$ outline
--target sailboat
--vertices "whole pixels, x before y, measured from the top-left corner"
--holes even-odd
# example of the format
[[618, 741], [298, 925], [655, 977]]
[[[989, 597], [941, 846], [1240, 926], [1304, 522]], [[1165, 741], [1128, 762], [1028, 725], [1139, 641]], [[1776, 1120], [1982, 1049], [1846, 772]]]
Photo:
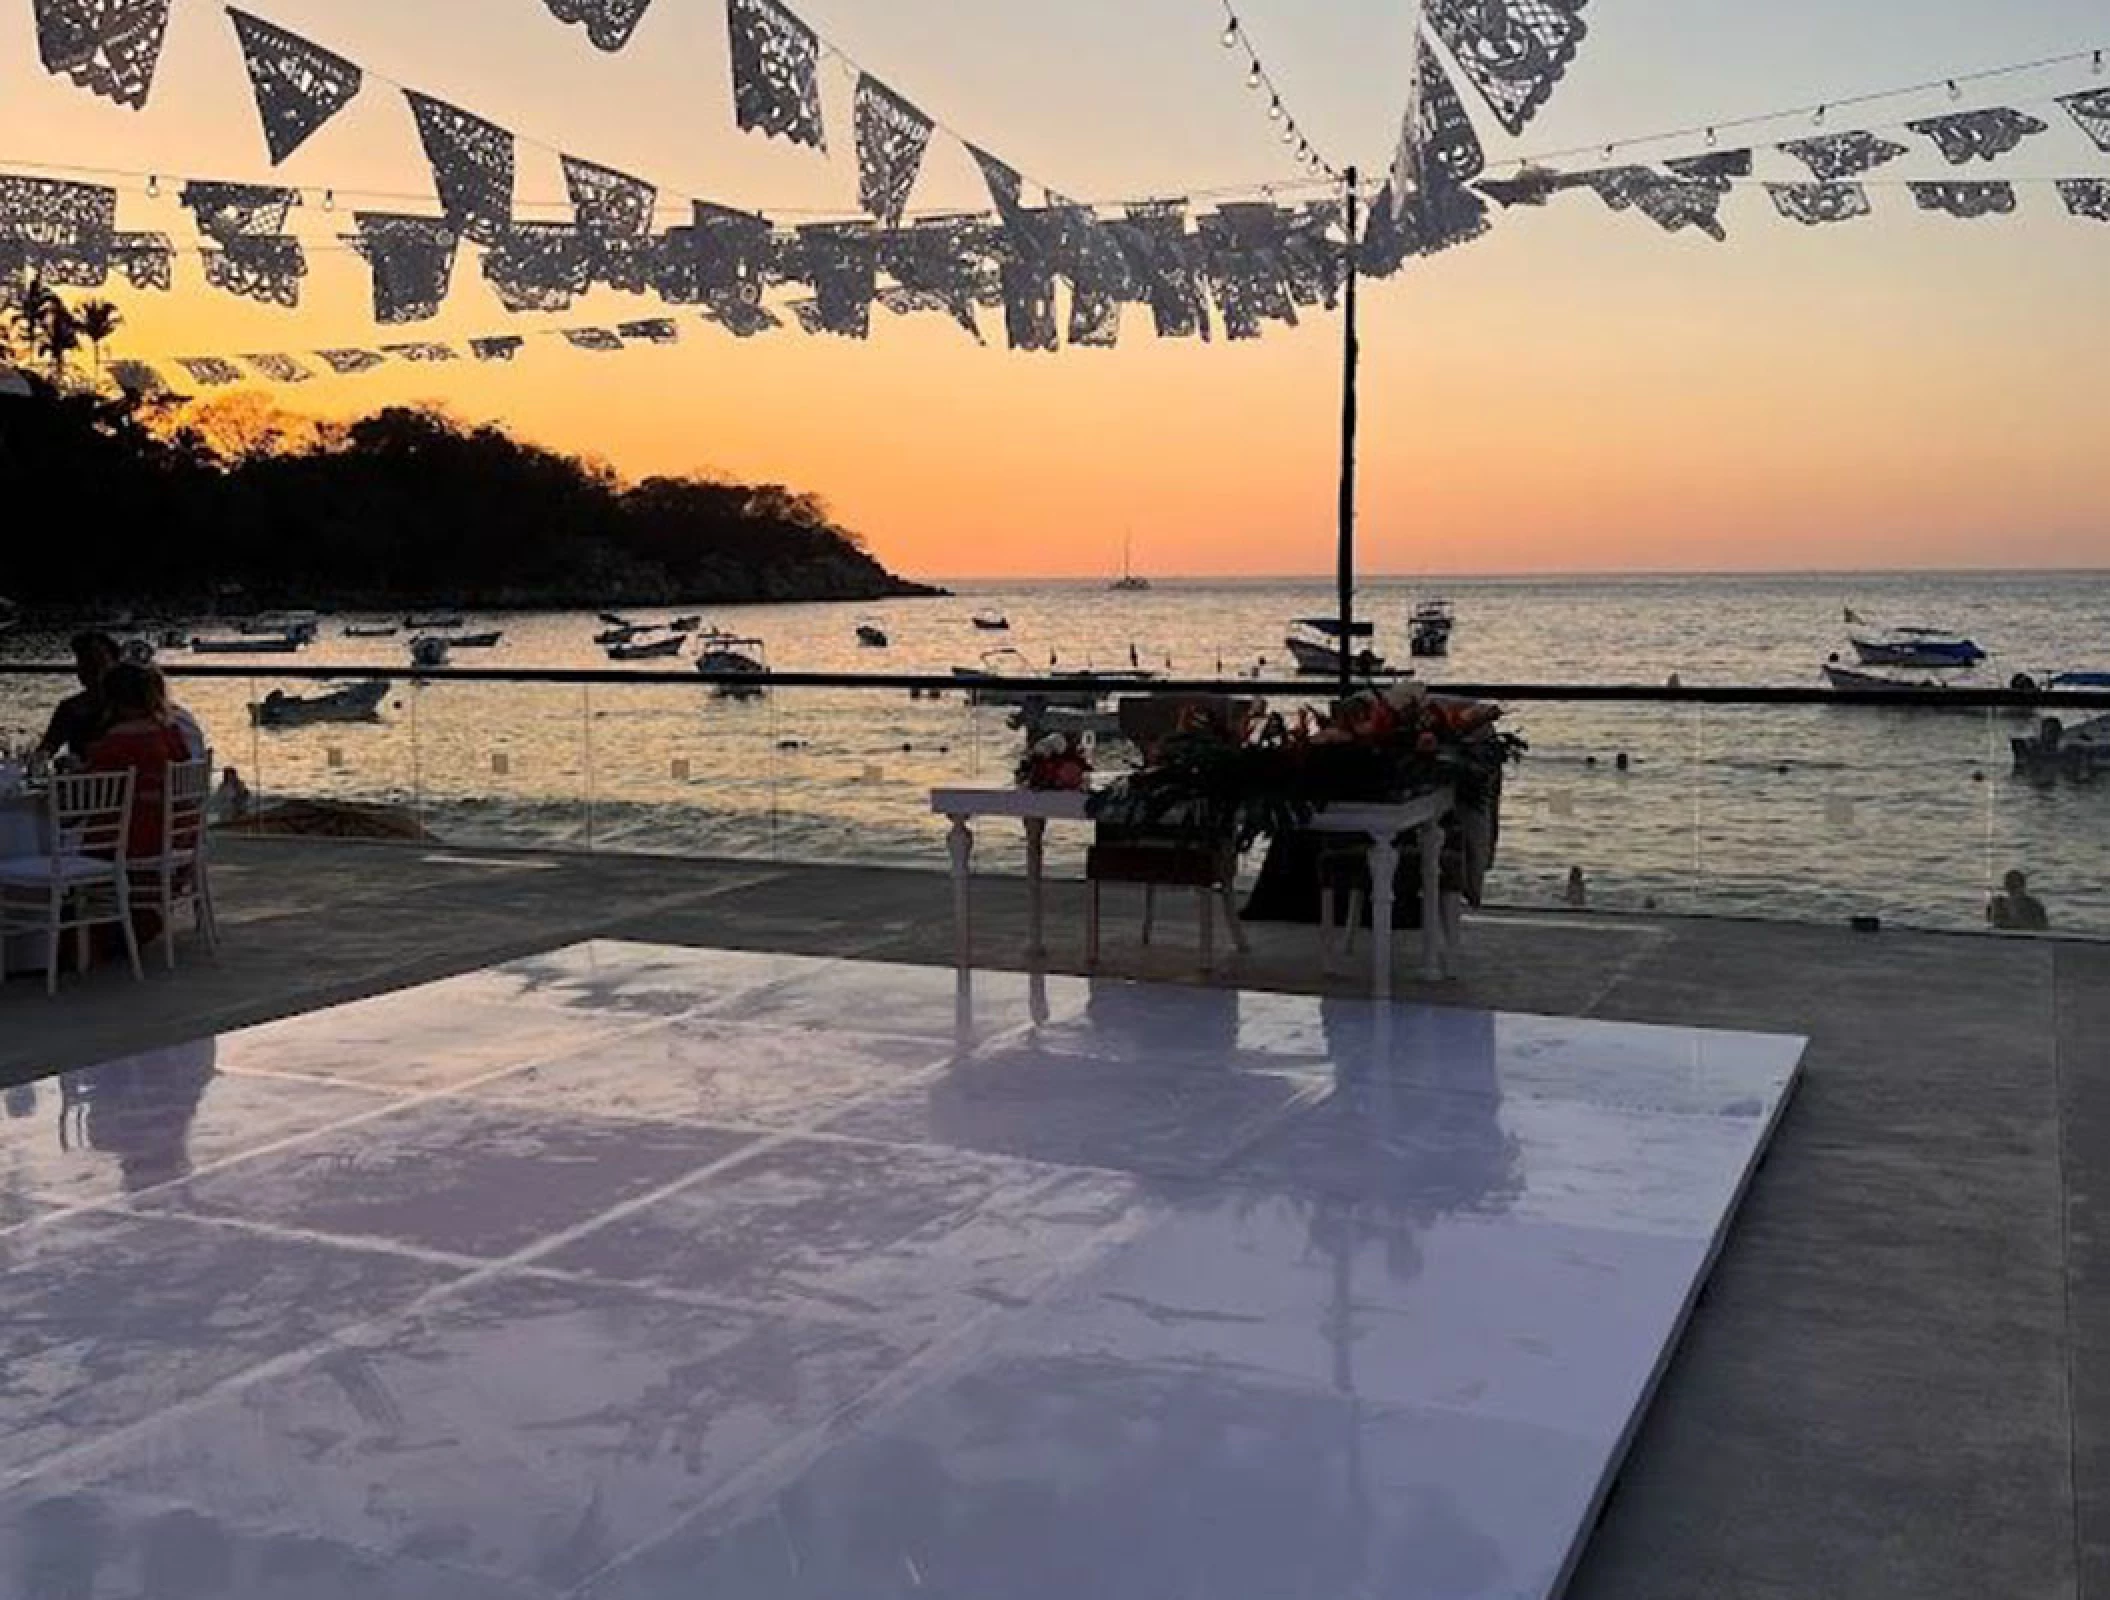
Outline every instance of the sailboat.
[[1148, 592], [1153, 587], [1148, 579], [1134, 573], [1131, 558], [1132, 535], [1124, 532], [1122, 575], [1109, 586], [1110, 592]]

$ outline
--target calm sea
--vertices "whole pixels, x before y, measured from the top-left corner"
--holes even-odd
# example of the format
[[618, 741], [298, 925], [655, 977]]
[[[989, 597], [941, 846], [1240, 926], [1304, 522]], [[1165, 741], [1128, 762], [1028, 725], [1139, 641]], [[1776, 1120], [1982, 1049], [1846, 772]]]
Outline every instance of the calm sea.
[[[1981, 927], [1987, 888], [2012, 866], [2026, 870], [2060, 930], [2110, 935], [2110, 783], [2036, 786], [2013, 776], [2006, 741], [2030, 722], [2009, 714], [1848, 708], [1576, 707], [1520, 703], [1510, 719], [1534, 749], [1510, 785], [1493, 896], [1507, 905], [1559, 905], [1570, 867], [1582, 867], [1592, 906], [1832, 920], [1863, 912], [1922, 927]], [[713, 699], [699, 689], [399, 684], [379, 723], [263, 733], [250, 728], [246, 700], [273, 687], [268, 659], [252, 681], [183, 685], [222, 754], [264, 791], [415, 804], [448, 840], [941, 865], [943, 840], [926, 807], [933, 784], [1006, 781], [1019, 742], [1001, 709], [856, 691], [780, 691], [753, 703]], [[1451, 598], [1459, 618], [1452, 657], [1422, 670], [1439, 682], [1815, 685], [1827, 654], [1847, 651], [1843, 607], [1875, 624], [1924, 623], [1967, 631], [1993, 654], [1974, 681], [2110, 665], [2110, 573], [1369, 581], [1358, 598], [1384, 652], [1404, 660], [1407, 613], [1418, 598]], [[706, 620], [766, 640], [769, 663], [783, 669], [945, 671], [1007, 646], [1021, 668], [1142, 665], [1192, 676], [1286, 671], [1285, 624], [1332, 607], [1326, 581], [1165, 582], [1144, 594], [1115, 594], [1096, 584], [962, 584], [950, 600], [725, 608]], [[505, 643], [459, 659], [485, 666], [607, 666], [583, 612], [494, 615]], [[346, 640], [335, 617], [301, 665], [398, 665], [402, 642]], [[32, 730], [58, 684], [0, 679], [0, 739]], [[1018, 864], [1017, 840], [990, 829], [983, 858], [994, 869]], [[20, 634], [0, 641], [11, 658], [50, 657], [58, 641]], [[879, 621], [893, 641], [885, 652], [857, 645], [857, 622]], [[980, 633], [969, 618], [985, 608], [1008, 615], [1009, 634]], [[1057, 864], [1073, 864], [1077, 841], [1050, 842]]]

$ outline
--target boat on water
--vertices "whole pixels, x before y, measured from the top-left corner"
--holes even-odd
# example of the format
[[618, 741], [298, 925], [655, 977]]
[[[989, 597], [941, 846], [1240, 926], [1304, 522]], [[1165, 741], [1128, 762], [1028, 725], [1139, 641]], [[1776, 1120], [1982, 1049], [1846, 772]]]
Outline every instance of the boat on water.
[[1455, 624], [1455, 611], [1448, 599], [1430, 599], [1417, 604], [1410, 617], [1410, 653], [1416, 657], [1430, 658], [1447, 657]]
[[593, 642], [604, 647], [628, 643], [651, 630], [646, 625], [625, 622], [605, 629], [594, 635]]
[[403, 626], [413, 630], [445, 630], [458, 629], [465, 626], [465, 616], [454, 612], [433, 612], [429, 613], [412, 613], [403, 617]]
[[862, 648], [884, 649], [890, 647], [890, 638], [883, 625], [876, 619], [867, 618], [859, 621], [855, 629], [857, 642]]
[[321, 723], [375, 720], [391, 686], [387, 680], [363, 680], [310, 696], [294, 696], [276, 688], [249, 707], [252, 722], [259, 727], [282, 728]]
[[697, 672], [707, 679], [721, 697], [748, 698], [765, 693], [764, 685], [756, 681], [767, 674], [765, 642], [760, 639], [713, 630], [702, 635], [700, 652], [695, 664]]
[[689, 614], [674, 618], [664, 625], [667, 632], [679, 634], [687, 634], [695, 632], [702, 624], [701, 614]]
[[296, 639], [303, 643], [312, 642], [319, 632], [320, 618], [313, 612], [274, 612], [239, 620], [235, 624], [236, 633], [246, 636], [280, 635]]
[[[1295, 621], [1285, 642], [1300, 675], [1340, 676], [1346, 652], [1342, 643], [1342, 627], [1338, 618], [1308, 618]], [[1366, 646], [1347, 658], [1347, 666], [1352, 676], [1370, 678], [1386, 671], [1385, 658]], [[1357, 641], [1374, 637], [1374, 624], [1359, 621], [1352, 626], [1352, 638]]]
[[1884, 693], [1904, 695], [1920, 695], [1932, 691], [1943, 691], [1953, 688], [1953, 684], [1934, 678], [1909, 678], [1890, 674], [1869, 672], [1827, 662], [1822, 669], [1832, 689], [1861, 693]]
[[464, 633], [450, 637], [449, 641], [452, 647], [465, 649], [478, 648], [493, 648], [500, 644], [504, 636], [502, 629], [475, 633]]
[[392, 638], [397, 636], [400, 631], [400, 624], [391, 622], [361, 624], [357, 623], [346, 624], [342, 630], [344, 637], [355, 638]]
[[294, 654], [302, 650], [304, 641], [299, 638], [280, 634], [261, 634], [218, 638], [203, 637], [191, 639], [189, 648], [196, 654]]
[[631, 661], [669, 658], [680, 654], [686, 643], [684, 636], [670, 635], [662, 638], [647, 640], [627, 640], [606, 646], [607, 657], [613, 661]]
[[409, 650], [413, 665], [424, 668], [436, 668], [447, 664], [452, 643], [446, 637], [435, 634], [419, 635], [410, 641]]
[[615, 628], [635, 628], [639, 626], [622, 615], [608, 611], [604, 611], [597, 614], [598, 620]]
[[1052, 690], [1021, 685], [1008, 680], [1037, 676], [1022, 653], [1008, 646], [984, 652], [979, 668], [953, 667], [953, 675], [967, 690], [970, 702], [975, 705], [1060, 707], [1084, 710], [1099, 708], [1109, 691], [1106, 676], [1087, 672], [1049, 673], [1065, 680], [1065, 688]]
[[[2050, 781], [2062, 776], [2085, 781], [2110, 774], [2110, 712], [2091, 717], [2069, 729], [2059, 717], [2044, 717], [2033, 734], [2010, 738], [2015, 773], [2041, 781]], [[2079, 674], [2110, 679], [2110, 674]]]
[[1863, 664], [1920, 669], [1945, 669], [1974, 667], [1987, 659], [1987, 652], [1975, 642], [1950, 630], [1911, 626], [1893, 628], [1877, 636], [1848, 635], [1858, 660]]
[[1122, 593], [1148, 592], [1153, 588], [1150, 580], [1135, 573], [1132, 566], [1131, 553], [1132, 538], [1124, 533], [1122, 569], [1121, 576], [1109, 585], [1109, 592]]
[[2033, 693], [2040, 690], [2077, 689], [2099, 690], [2110, 689], [2110, 671], [2094, 670], [2075, 670], [2038, 675], [2017, 672], [2010, 681], [2009, 687], [2021, 693]]
[[996, 632], [1009, 631], [1010, 625], [1007, 615], [991, 608], [974, 613], [971, 619], [972, 625], [979, 630]]

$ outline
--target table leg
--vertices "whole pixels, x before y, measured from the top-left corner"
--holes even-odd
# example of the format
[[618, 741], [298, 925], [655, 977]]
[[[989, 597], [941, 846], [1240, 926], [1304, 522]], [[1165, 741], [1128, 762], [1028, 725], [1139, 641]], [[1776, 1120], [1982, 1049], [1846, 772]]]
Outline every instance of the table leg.
[[971, 865], [973, 838], [969, 817], [962, 815], [952, 817], [948, 843], [952, 869], [956, 934], [956, 963], [962, 970], [972, 966], [971, 894]]
[[1392, 933], [1394, 897], [1394, 879], [1398, 864], [1398, 848], [1390, 836], [1371, 840], [1368, 853], [1371, 894], [1373, 968], [1373, 997], [1380, 1000], [1389, 1000], [1392, 990]]
[[1044, 932], [1044, 846], [1046, 818], [1028, 817], [1024, 819], [1029, 908], [1029, 957], [1037, 961], [1046, 955]]
[[1441, 862], [1442, 830], [1440, 822], [1431, 820], [1418, 829], [1421, 873], [1421, 912], [1423, 951], [1422, 976], [1431, 981], [1445, 977], [1447, 940], [1441, 894]]

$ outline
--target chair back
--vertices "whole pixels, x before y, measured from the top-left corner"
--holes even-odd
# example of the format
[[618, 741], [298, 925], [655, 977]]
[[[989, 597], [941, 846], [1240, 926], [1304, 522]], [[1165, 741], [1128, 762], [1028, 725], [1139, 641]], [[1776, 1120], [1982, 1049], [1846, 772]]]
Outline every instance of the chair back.
[[163, 791], [163, 826], [161, 836], [164, 855], [169, 857], [194, 855], [203, 845], [207, 810], [211, 799], [213, 764], [210, 751], [202, 759], [172, 764], [167, 768]]
[[1205, 721], [1224, 731], [1226, 737], [1237, 738], [1250, 714], [1261, 704], [1257, 699], [1217, 694], [1150, 694], [1124, 697], [1116, 704], [1121, 734], [1139, 749], [1146, 764], [1155, 759], [1158, 750], [1168, 738], [1193, 721]]
[[134, 789], [134, 772], [126, 770], [56, 776], [52, 781], [48, 797], [54, 853], [97, 857], [121, 863], [126, 859]]

